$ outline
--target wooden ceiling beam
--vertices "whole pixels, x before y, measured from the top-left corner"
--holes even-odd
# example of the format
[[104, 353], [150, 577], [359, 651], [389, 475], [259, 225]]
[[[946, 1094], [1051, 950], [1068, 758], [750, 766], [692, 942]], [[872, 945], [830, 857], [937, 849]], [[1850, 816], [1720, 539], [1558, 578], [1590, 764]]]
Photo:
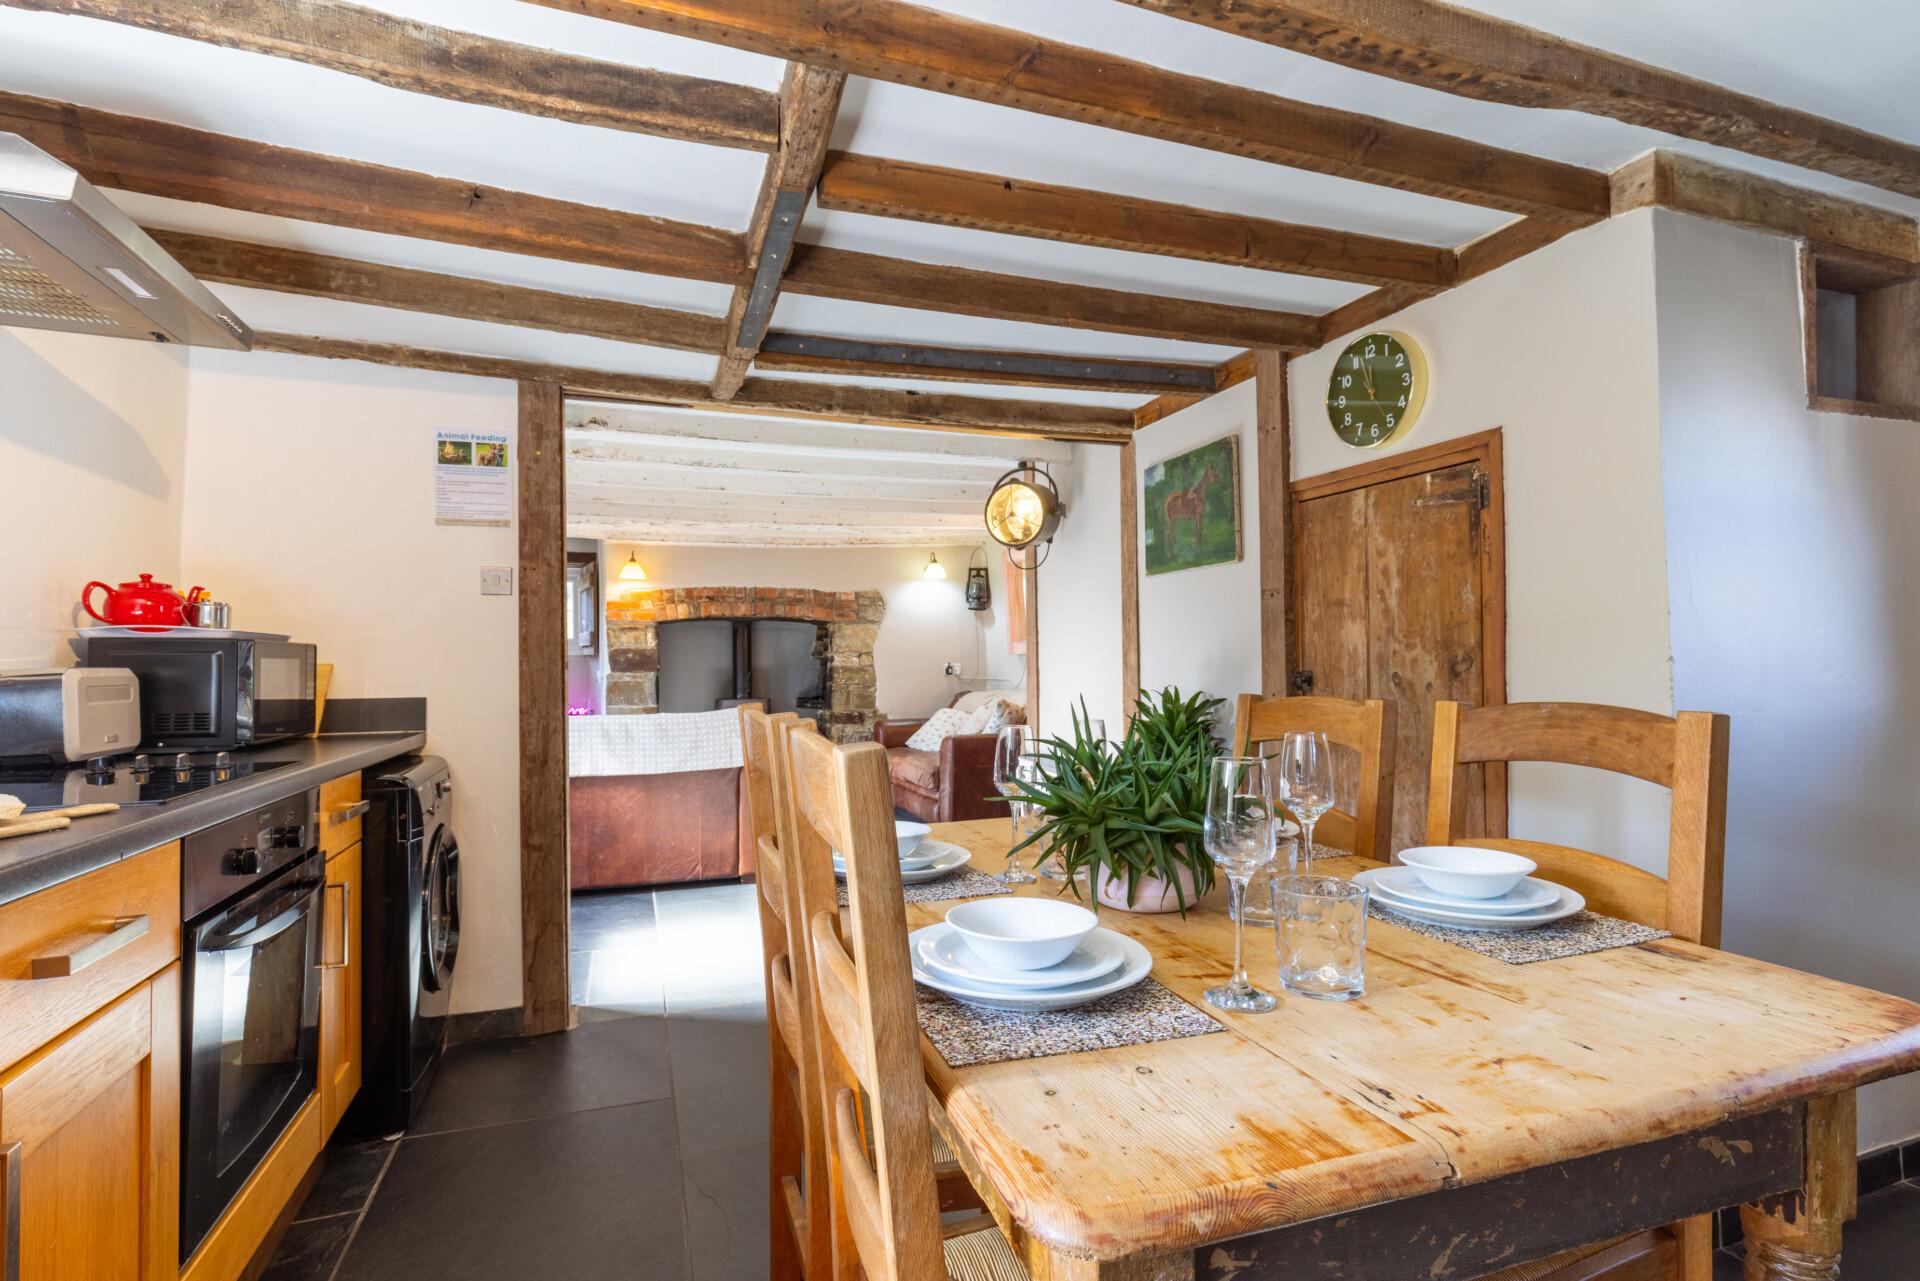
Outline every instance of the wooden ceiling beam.
[[1132, 433], [1131, 411], [1055, 403], [916, 393], [784, 380], [748, 379], [732, 400], [716, 401], [706, 383], [397, 345], [265, 332], [256, 335], [255, 350], [313, 357], [342, 359], [496, 379], [558, 383], [571, 396], [787, 416], [800, 416], [881, 426], [904, 426], [995, 435], [1011, 435], [1120, 444]]
[[734, 395], [744, 381], [770, 321], [795, 238], [820, 173], [845, 85], [845, 73], [789, 62], [781, 90], [782, 134], [780, 146], [769, 160], [746, 233], [747, 255], [755, 270], [752, 283], [735, 287], [726, 322], [727, 343], [712, 383], [715, 397], [724, 400]]
[[855, 251], [802, 244], [795, 246], [783, 286], [788, 292], [876, 304], [1238, 347], [1269, 347], [1300, 351], [1318, 345], [1318, 316], [1122, 291], [1009, 274], [903, 261]]
[[2, 6], [98, 19], [214, 45], [295, 60], [410, 92], [528, 114], [699, 143], [769, 152], [779, 143], [779, 103], [772, 93], [748, 86], [575, 56], [422, 23], [337, 0], [0, 0]]
[[0, 131], [17, 132], [101, 186], [239, 210], [668, 276], [737, 284], [748, 279], [743, 238], [733, 231], [594, 206], [230, 137], [172, 124], [0, 92]]
[[1729, 148], [1920, 198], [1920, 147], [1767, 101], [1476, 11], [1432, 0], [1124, 0], [1138, 7], [1216, 28], [1336, 64], [1467, 98], [1516, 106], [1578, 111]]
[[1214, 385], [1214, 368], [1210, 365], [1136, 361], [862, 341], [775, 331], [767, 335], [755, 360], [761, 370], [824, 373], [850, 377], [881, 377], [1053, 387], [1136, 394], [1156, 394], [1167, 391], [1210, 392]]
[[1529, 215], [1550, 214], [1597, 220], [1608, 213], [1605, 174], [1365, 115], [1296, 101], [892, 0], [645, 0], [531, 0], [536, 3], [862, 75], [1342, 177]]
[[1317, 277], [1381, 285], [1409, 283], [1441, 288], [1452, 282], [1455, 263], [1450, 249], [1130, 197], [892, 159], [835, 152], [828, 155], [818, 194], [821, 208], [961, 227]]
[[724, 339], [721, 317], [600, 298], [523, 287], [203, 235], [149, 228], [149, 234], [195, 276], [205, 281], [655, 346], [718, 354]]

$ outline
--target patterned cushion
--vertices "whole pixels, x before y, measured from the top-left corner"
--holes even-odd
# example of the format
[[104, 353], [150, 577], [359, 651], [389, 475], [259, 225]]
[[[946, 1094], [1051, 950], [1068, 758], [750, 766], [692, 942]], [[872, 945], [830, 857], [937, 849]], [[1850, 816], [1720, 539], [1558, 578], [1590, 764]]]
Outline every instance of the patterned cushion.
[[978, 727], [967, 731], [977, 733], [996, 733], [1005, 726], [1015, 724], [1024, 724], [1025, 707], [1006, 698], [998, 698], [982, 708], [982, 715]]
[[947, 1273], [951, 1281], [1027, 1281], [1029, 1273], [1003, 1234], [996, 1229], [988, 1229], [944, 1240], [942, 1244]]
[[960, 732], [967, 719], [967, 714], [953, 708], [944, 708], [933, 713], [920, 728], [907, 741], [907, 747], [922, 751], [938, 751], [942, 740], [952, 734]]

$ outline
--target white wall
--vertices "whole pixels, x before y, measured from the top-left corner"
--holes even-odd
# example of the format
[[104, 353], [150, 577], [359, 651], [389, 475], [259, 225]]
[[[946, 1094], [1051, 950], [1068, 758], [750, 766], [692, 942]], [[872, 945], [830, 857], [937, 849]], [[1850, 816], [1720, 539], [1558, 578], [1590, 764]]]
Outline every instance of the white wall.
[[1120, 449], [1109, 445], [1075, 444], [1069, 462], [1053, 469], [1065, 514], [1038, 573], [1037, 597], [1040, 627], [1040, 728], [1045, 735], [1069, 734], [1072, 712], [1084, 697], [1089, 716], [1105, 720], [1109, 734], [1117, 736], [1123, 729], [1120, 585]]
[[516, 434], [516, 399], [513, 384], [298, 357], [199, 350], [193, 353], [181, 560], [233, 608], [237, 626], [285, 632], [318, 645], [321, 660], [335, 664], [331, 694], [346, 697], [426, 696], [429, 706], [429, 751], [446, 757], [456, 783], [454, 824], [463, 848], [463, 938], [453, 1003], [457, 1012], [515, 1006], [520, 1002], [519, 797], [517, 599], [479, 595], [481, 565], [515, 565], [518, 553], [512, 528], [436, 527], [432, 499], [432, 441], [438, 429]]
[[[1243, 557], [1237, 561], [1154, 575], [1147, 574], [1142, 531], [1135, 530], [1141, 572], [1139, 604], [1140, 678], [1143, 693], [1173, 685], [1188, 695], [1202, 691], [1226, 701], [1219, 728], [1229, 734], [1233, 702], [1240, 693], [1260, 688], [1260, 591], [1257, 451], [1254, 383], [1248, 381], [1144, 428], [1136, 436], [1136, 494], [1144, 504], [1144, 475], [1152, 465], [1234, 433], [1239, 441]], [[1139, 525], [1146, 523], [1143, 505]]]
[[131, 341], [0, 327], [0, 549], [0, 672], [70, 665], [74, 656], [65, 642], [81, 617], [77, 603], [84, 584], [95, 578], [114, 584], [147, 571], [185, 591], [193, 565], [182, 568], [179, 527], [186, 445], [187, 357], [183, 349]]
[[[1397, 313], [1374, 327], [1406, 332], [1426, 350], [1433, 384], [1422, 416], [1401, 439], [1377, 451], [1353, 450], [1332, 434], [1324, 408], [1327, 380], [1345, 339], [1290, 363], [1294, 478], [1304, 478], [1497, 427], [1504, 431], [1508, 700], [1593, 701], [1671, 713], [1667, 588], [1662, 520], [1658, 355], [1654, 330], [1653, 223], [1644, 211], [1589, 228], [1499, 271]], [[1515, 835], [1607, 851], [1660, 873], [1665, 869], [1667, 794], [1649, 784], [1569, 767], [1521, 764], [1511, 771], [1510, 828]]]
[[[680, 587], [791, 587], [830, 591], [878, 590], [887, 606], [874, 649], [879, 710], [896, 719], [918, 718], [945, 704], [962, 688], [1019, 686], [1024, 680], [1024, 660], [1007, 653], [1004, 558], [987, 554], [994, 605], [986, 612], [967, 611], [963, 598], [969, 556], [980, 544], [961, 544], [945, 547], [749, 547], [606, 543], [609, 597], [618, 598], [625, 586], [617, 578], [618, 568], [635, 552], [649, 579], [637, 589]], [[949, 572], [946, 580], [927, 580], [922, 576], [930, 551]], [[944, 668], [949, 659], [962, 664], [962, 678], [946, 677]]]
[[[1733, 950], [1912, 998], [1920, 998], [1920, 951], [1913, 946], [1913, 920], [1920, 907], [1920, 798], [1920, 527], [1912, 480], [1920, 473], [1920, 431], [1910, 422], [1811, 412], [1806, 406], [1796, 251], [1789, 241], [1662, 211], [1656, 225], [1661, 402], [1675, 685], [1678, 702], [1731, 716], [1724, 944]], [[1859, 1096], [1862, 1150], [1920, 1134], [1920, 1078], [1906, 1077], [1867, 1088]]]

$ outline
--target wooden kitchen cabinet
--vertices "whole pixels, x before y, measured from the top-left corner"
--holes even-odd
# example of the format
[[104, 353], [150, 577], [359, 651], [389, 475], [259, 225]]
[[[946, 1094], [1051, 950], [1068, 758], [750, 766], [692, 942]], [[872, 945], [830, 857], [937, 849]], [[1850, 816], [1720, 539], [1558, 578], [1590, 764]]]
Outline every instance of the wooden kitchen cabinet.
[[321, 1142], [330, 1135], [360, 1086], [362, 1073], [361, 992], [362, 920], [362, 846], [358, 842], [327, 859], [323, 925], [323, 963], [319, 1054]]
[[18, 1201], [17, 1230], [10, 1212], [2, 1231], [19, 1233], [5, 1248], [9, 1263], [17, 1255], [20, 1281], [172, 1281], [178, 1271], [180, 967], [176, 962], [0, 1073], [0, 1173], [9, 1210]]

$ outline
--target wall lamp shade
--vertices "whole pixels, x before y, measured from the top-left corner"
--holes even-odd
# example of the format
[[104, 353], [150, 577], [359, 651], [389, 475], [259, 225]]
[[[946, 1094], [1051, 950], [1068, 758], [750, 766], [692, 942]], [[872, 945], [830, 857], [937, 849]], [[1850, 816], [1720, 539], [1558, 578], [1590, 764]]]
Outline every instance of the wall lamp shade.
[[630, 553], [630, 560], [618, 570], [617, 577], [622, 582], [642, 582], [647, 581], [647, 575], [643, 567], [638, 564], [636, 553]]
[[984, 514], [987, 531], [1001, 545], [1016, 549], [1051, 539], [1060, 521], [1062, 513], [1059, 497], [1049, 477], [1033, 467], [1021, 467], [1008, 472], [997, 481], [987, 500]]
[[922, 571], [922, 578], [930, 580], [944, 580], [949, 577], [946, 568], [939, 563], [935, 553], [930, 553], [927, 564]]

